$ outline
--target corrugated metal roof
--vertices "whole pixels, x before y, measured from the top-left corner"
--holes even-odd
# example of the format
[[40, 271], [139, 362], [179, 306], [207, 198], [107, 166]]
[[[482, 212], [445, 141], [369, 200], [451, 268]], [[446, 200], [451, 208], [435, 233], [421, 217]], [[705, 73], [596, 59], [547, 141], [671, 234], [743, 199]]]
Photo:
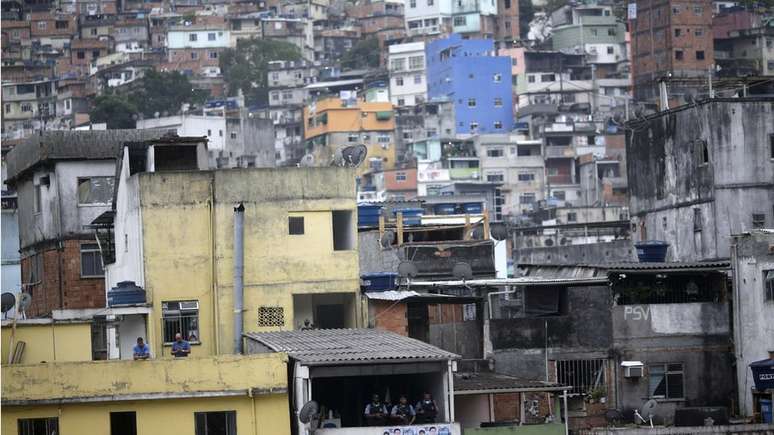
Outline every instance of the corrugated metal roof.
[[454, 389], [456, 395], [476, 394], [484, 394], [488, 392], [499, 392], [538, 391], [557, 391], [568, 390], [572, 387], [564, 386], [557, 383], [533, 380], [528, 380], [506, 375], [487, 372], [480, 372], [478, 373], [456, 373], [454, 380]]
[[651, 263], [639, 262], [629, 262], [602, 264], [593, 266], [610, 271], [671, 271], [675, 270], [684, 271], [690, 271], [723, 270], [730, 269], [730, 261], [714, 261], [712, 262], [655, 262]]
[[526, 276], [528, 277], [510, 278], [484, 279], [465, 280], [435, 281], [411, 281], [411, 286], [432, 287], [474, 287], [479, 286], [492, 287], [514, 285], [528, 285], [532, 286], [543, 285], [574, 285], [597, 284], [604, 284], [608, 282], [607, 276], [591, 278], [551, 278], [535, 276], [536, 277]]
[[245, 334], [248, 339], [254, 340], [277, 352], [285, 352], [291, 357], [306, 365], [340, 365], [370, 363], [395, 363], [425, 361], [443, 361], [462, 358], [460, 356], [423, 342], [388, 331], [377, 329], [323, 329], [313, 330], [283, 331]]

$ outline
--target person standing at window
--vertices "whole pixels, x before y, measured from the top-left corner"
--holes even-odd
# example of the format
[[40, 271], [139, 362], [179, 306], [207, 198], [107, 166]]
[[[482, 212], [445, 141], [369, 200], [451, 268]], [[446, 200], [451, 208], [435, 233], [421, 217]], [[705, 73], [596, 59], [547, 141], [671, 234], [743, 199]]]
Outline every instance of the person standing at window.
[[136, 342], [136, 346], [134, 346], [133, 351], [133, 356], [134, 360], [145, 360], [150, 358], [150, 349], [148, 345], [144, 343], [143, 337], [138, 337]]
[[175, 357], [187, 357], [190, 353], [190, 343], [182, 338], [181, 333], [176, 333], [175, 338], [175, 342], [173, 342], [171, 352]]

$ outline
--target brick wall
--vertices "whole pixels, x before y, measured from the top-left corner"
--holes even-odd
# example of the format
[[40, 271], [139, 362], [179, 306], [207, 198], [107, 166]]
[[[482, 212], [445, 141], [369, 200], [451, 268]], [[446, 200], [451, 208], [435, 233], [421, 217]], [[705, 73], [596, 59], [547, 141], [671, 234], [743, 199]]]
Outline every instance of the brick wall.
[[392, 301], [369, 300], [369, 317], [372, 327], [394, 332], [404, 336], [408, 336], [407, 307], [405, 303], [396, 303]]
[[[80, 240], [66, 240], [63, 250], [51, 249], [43, 250], [37, 254], [42, 256], [42, 276], [39, 284], [30, 287], [26, 290], [32, 294], [32, 305], [27, 311], [28, 317], [36, 317], [45, 316], [55, 309], [68, 309], [101, 308], [106, 306], [104, 278], [81, 278]], [[23, 283], [29, 281], [32, 258], [29, 254], [21, 258], [22, 278]]]

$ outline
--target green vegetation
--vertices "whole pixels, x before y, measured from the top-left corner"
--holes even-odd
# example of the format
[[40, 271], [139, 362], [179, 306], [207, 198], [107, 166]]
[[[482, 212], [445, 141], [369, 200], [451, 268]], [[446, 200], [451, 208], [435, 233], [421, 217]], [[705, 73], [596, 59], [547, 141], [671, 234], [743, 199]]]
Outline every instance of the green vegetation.
[[378, 39], [373, 37], [360, 41], [349, 50], [342, 58], [341, 64], [342, 68], [351, 69], [355, 69], [378, 68], [380, 64], [380, 48]]

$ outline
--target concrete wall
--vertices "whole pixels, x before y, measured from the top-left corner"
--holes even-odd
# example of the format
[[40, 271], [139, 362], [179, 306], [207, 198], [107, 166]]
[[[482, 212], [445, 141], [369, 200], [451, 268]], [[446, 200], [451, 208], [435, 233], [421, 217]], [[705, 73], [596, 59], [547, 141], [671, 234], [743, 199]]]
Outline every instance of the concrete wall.
[[358, 254], [360, 273], [365, 274], [383, 272], [397, 272], [397, 268], [403, 257], [401, 249], [391, 248], [387, 249], [383, 249], [379, 241], [379, 231], [362, 231], [358, 233]]
[[[668, 259], [682, 261], [729, 258], [730, 234], [738, 234], [752, 229], [752, 213], [765, 214], [767, 227], [774, 224], [774, 165], [770, 163], [769, 136], [774, 133], [774, 125], [770, 121], [774, 115], [774, 101], [743, 101], [715, 101], [660, 116], [649, 121], [633, 135], [627, 136], [627, 170], [629, 175], [630, 213], [638, 218], [638, 239], [656, 239], [669, 241], [672, 245]], [[702, 231], [694, 231], [694, 218], [699, 212], [703, 218]], [[703, 147], [706, 142], [708, 162], [704, 162]], [[652, 179], [664, 180], [653, 184]], [[641, 174], [653, 174], [642, 178]]]
[[514, 262], [526, 264], [566, 264], [618, 262], [637, 261], [636, 253], [631, 240], [616, 240], [611, 242], [601, 243], [593, 243], [577, 245], [527, 248], [529, 247], [514, 248], [513, 253]]
[[740, 411], [743, 415], [749, 416], [753, 414], [751, 389], [754, 385], [749, 364], [754, 361], [766, 359], [774, 349], [774, 301], [765, 300], [764, 271], [774, 270], [774, 257], [771, 253], [771, 248], [774, 244], [774, 234], [758, 231], [734, 237], [735, 246], [732, 246], [735, 291], [734, 296], [734, 341], [736, 349], [736, 373], [738, 388]]
[[[34, 364], [44, 362], [67, 361], [88, 361], [92, 360], [91, 341], [91, 323], [81, 323], [53, 324], [49, 321], [43, 320], [39, 321], [35, 320], [28, 323], [17, 323], [15, 334], [10, 323], [4, 323], [2, 327], [2, 361], [6, 362], [18, 342], [22, 341], [26, 343], [25, 349], [20, 364]], [[15, 338], [11, 348], [11, 336]]]

